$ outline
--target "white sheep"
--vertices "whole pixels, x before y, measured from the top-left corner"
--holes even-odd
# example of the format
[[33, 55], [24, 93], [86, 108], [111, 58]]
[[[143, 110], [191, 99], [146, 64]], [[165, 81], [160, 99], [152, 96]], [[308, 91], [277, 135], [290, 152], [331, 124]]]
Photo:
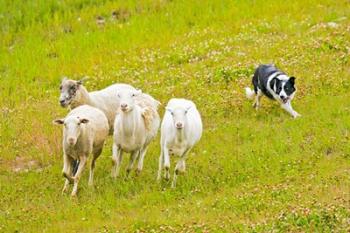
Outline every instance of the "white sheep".
[[162, 169], [165, 168], [165, 178], [170, 180], [170, 159], [169, 155], [175, 155], [180, 156], [180, 158], [176, 165], [172, 184], [172, 188], [176, 187], [177, 174], [185, 171], [185, 161], [191, 148], [198, 142], [202, 134], [202, 124], [201, 117], [194, 103], [190, 100], [173, 98], [168, 102], [161, 126], [161, 153], [159, 159], [159, 168], [157, 178], [158, 182], [161, 178]]
[[128, 177], [136, 159], [138, 159], [138, 163], [136, 173], [139, 174], [143, 167], [143, 161], [149, 144], [156, 135], [160, 124], [160, 119], [157, 110], [159, 102], [154, 99], [150, 96], [141, 92], [140, 90], [136, 91], [123, 89], [114, 94], [120, 103], [120, 107], [116, 116], [114, 124], [114, 139], [112, 160], [114, 164], [112, 171], [112, 177], [118, 177], [123, 152], [131, 153], [129, 164], [127, 168], [127, 175]]
[[115, 98], [116, 92], [122, 89], [137, 90], [130, 85], [126, 84], [114, 84], [108, 87], [98, 91], [88, 92], [84, 86], [82, 80], [78, 81], [65, 78], [63, 78], [60, 87], [60, 95], [59, 100], [62, 107], [70, 106], [71, 110], [81, 105], [86, 104], [97, 108], [104, 112], [107, 117], [110, 129], [110, 134], [114, 133], [113, 132], [113, 126], [116, 113], [119, 106], [120, 105], [117, 98]]
[[[97, 159], [102, 151], [105, 140], [107, 138], [109, 131], [108, 121], [104, 113], [98, 109], [87, 105], [83, 105], [73, 109], [64, 119], [58, 119], [54, 120], [54, 124], [64, 124], [63, 133], [63, 145], [64, 157], [63, 175], [66, 179], [62, 192], [66, 192], [68, 187], [69, 183], [74, 183], [73, 190], [71, 195], [76, 197], [78, 184], [83, 170], [86, 164], [88, 157], [92, 152], [93, 156], [90, 167], [89, 186], [93, 186], [93, 176], [96, 158]], [[73, 172], [72, 162], [78, 160], [79, 160], [78, 168], [75, 174]]]

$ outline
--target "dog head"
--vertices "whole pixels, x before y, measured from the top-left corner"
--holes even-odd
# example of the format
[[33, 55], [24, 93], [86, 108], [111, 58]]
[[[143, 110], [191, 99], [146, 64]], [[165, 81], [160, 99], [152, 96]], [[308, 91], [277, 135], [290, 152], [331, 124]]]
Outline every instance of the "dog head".
[[281, 79], [278, 77], [271, 79], [270, 86], [271, 88], [275, 93], [278, 97], [281, 102], [286, 103], [294, 97], [294, 94], [296, 90], [295, 85], [295, 77], [291, 77], [283, 79]]

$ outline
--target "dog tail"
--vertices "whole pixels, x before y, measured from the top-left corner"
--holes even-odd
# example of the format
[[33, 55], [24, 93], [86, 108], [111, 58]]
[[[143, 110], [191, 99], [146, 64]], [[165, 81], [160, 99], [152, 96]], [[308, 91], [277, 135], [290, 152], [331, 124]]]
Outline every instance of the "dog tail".
[[252, 100], [254, 98], [255, 94], [254, 90], [250, 89], [252, 88], [246, 87], [245, 90], [246, 96], [247, 98]]

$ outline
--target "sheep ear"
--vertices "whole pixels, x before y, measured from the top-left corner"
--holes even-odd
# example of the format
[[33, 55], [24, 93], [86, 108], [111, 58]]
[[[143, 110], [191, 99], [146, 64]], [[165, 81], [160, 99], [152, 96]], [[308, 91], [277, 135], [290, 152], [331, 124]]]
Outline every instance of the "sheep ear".
[[142, 94], [142, 90], [140, 89], [139, 88], [136, 92], [136, 94], [139, 94], [137, 95]]
[[55, 119], [54, 121], [53, 119], [53, 124], [59, 124], [57, 125], [61, 124], [64, 124], [64, 119]]
[[185, 114], [189, 113], [188, 112], [192, 107], [193, 106], [190, 106], [185, 110]]
[[90, 78], [87, 77], [83, 77], [83, 78], [79, 80], [76, 82], [78, 86], [81, 85], [83, 85], [85, 82], [86, 81]]
[[164, 108], [167, 109], [165, 110], [171, 113], [172, 113], [172, 110], [168, 107]]
[[67, 81], [67, 77], [65, 76], [61, 78], [61, 82], [63, 82]]
[[81, 119], [80, 118], [80, 123], [81, 123], [85, 124], [89, 122], [89, 120], [85, 118]]

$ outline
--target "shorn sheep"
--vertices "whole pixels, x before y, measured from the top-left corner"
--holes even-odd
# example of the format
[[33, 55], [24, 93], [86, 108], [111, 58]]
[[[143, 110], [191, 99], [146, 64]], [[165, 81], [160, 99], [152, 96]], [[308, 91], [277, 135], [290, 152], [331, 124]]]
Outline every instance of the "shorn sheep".
[[[54, 120], [54, 123], [64, 125], [63, 132], [63, 149], [64, 153], [63, 157], [64, 161], [63, 171], [63, 175], [66, 179], [62, 192], [66, 192], [70, 183], [74, 183], [73, 189], [71, 195], [76, 197], [79, 180], [87, 161], [88, 157], [92, 152], [93, 156], [90, 167], [89, 185], [93, 186], [93, 177], [96, 158], [97, 159], [102, 151], [105, 140], [109, 133], [109, 128], [108, 121], [104, 113], [98, 109], [87, 105], [83, 105], [73, 109], [64, 119], [58, 119]], [[78, 169], [74, 175], [72, 163], [77, 160], [79, 160]]]
[[112, 177], [118, 177], [123, 152], [131, 153], [129, 163], [127, 170], [127, 178], [132, 169], [136, 159], [138, 159], [138, 163], [136, 173], [138, 174], [142, 171], [144, 158], [149, 144], [156, 135], [160, 124], [160, 118], [157, 111], [158, 106], [160, 103], [148, 95], [139, 90], [129, 90], [123, 89], [114, 94], [120, 103], [120, 107], [116, 116], [114, 124], [114, 139], [112, 159], [114, 164], [112, 171]]
[[202, 124], [201, 117], [194, 103], [190, 100], [173, 98], [168, 102], [161, 126], [161, 153], [159, 159], [159, 168], [157, 178], [158, 182], [161, 178], [162, 169], [165, 169], [165, 179], [170, 180], [170, 159], [169, 155], [178, 155], [180, 158], [175, 167], [173, 180], [171, 186], [175, 188], [178, 174], [185, 172], [185, 161], [192, 147], [200, 140], [202, 133]]
[[137, 90], [130, 85], [126, 84], [114, 84], [104, 89], [98, 91], [88, 92], [84, 86], [82, 80], [78, 81], [65, 78], [63, 78], [60, 87], [60, 95], [59, 100], [62, 107], [68, 107], [68, 106], [72, 109], [84, 104], [92, 106], [99, 109], [104, 112], [107, 117], [110, 129], [110, 134], [114, 133], [113, 132], [113, 126], [116, 113], [119, 106], [120, 105], [117, 98], [115, 98], [115, 93], [122, 89], [133, 90]]

